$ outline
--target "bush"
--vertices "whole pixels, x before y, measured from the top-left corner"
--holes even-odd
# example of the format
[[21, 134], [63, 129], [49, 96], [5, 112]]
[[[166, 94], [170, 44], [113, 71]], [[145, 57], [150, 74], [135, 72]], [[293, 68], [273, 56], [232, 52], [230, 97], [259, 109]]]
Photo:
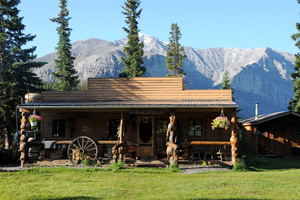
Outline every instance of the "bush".
[[237, 158], [235, 165], [233, 167], [233, 171], [247, 171], [247, 167], [246, 163], [245, 159], [246, 160], [245, 156], [244, 156], [240, 158]]
[[118, 172], [124, 167], [125, 163], [124, 161], [119, 163], [114, 163], [110, 165], [110, 166], [107, 170], [107, 171]]
[[169, 166], [169, 169], [173, 172], [181, 172], [181, 170], [177, 165], [173, 164]]

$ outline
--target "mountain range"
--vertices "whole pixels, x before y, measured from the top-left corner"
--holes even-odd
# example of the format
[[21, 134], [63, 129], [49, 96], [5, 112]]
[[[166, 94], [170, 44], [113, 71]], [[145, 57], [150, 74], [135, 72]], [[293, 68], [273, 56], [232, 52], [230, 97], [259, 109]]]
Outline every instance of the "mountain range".
[[[285, 110], [287, 110], [287, 101], [293, 97], [294, 93], [292, 89], [293, 84], [290, 75], [294, 70], [295, 55], [287, 52], [281, 52], [271, 48], [236, 49], [230, 48], [218, 48], [200, 49], [189, 47], [184, 47], [187, 57], [184, 64], [184, 71], [187, 73], [185, 77], [188, 89], [202, 89], [221, 88], [220, 83], [222, 82], [225, 70], [227, 70], [232, 83], [231, 85], [235, 90], [234, 97], [241, 110], [237, 115], [243, 118], [251, 117], [254, 115], [255, 101], [259, 102], [259, 114], [265, 114]], [[123, 39], [112, 42], [99, 39], [92, 38], [85, 40], [78, 40], [72, 44], [72, 55], [76, 58], [74, 64], [81, 81], [85, 81], [90, 77], [117, 77], [124, 68], [120, 58], [125, 56], [123, 49], [128, 39]], [[144, 42], [144, 63], [147, 69], [146, 76], [151, 77], [163, 77], [169, 73], [165, 63], [166, 47], [167, 43], [162, 41], [155, 37], [144, 34], [139, 34], [140, 40]], [[35, 70], [38, 76], [43, 80], [47, 82], [53, 82], [54, 78], [50, 73], [55, 70], [54, 63], [56, 56], [56, 52], [53, 52], [37, 59], [39, 61], [47, 62], [47, 64]]]

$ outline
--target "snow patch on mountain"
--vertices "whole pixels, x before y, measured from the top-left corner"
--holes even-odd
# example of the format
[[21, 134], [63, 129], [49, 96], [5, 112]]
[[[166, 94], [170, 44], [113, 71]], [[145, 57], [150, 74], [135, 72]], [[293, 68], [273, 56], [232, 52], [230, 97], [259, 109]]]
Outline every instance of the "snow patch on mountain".
[[[227, 70], [233, 87], [235, 87], [235, 95], [237, 102], [243, 110], [239, 114], [247, 117], [252, 115], [252, 109], [255, 101], [260, 101], [269, 105], [265, 106], [261, 105], [261, 109], [262, 113], [268, 113], [277, 111], [286, 110], [288, 100], [293, 97], [292, 84], [290, 75], [294, 70], [294, 64], [295, 58], [294, 54], [278, 51], [269, 47], [248, 49], [218, 48], [200, 49], [188, 47], [184, 47], [187, 58], [184, 65], [184, 69], [187, 74], [185, 78], [189, 89], [200, 89], [219, 88], [224, 76], [225, 70]], [[124, 68], [120, 58], [126, 56], [123, 50], [127, 42], [127, 38], [122, 39], [111, 42], [94, 38], [84, 40], [78, 40], [72, 44], [72, 54], [75, 58], [74, 65], [79, 75], [80, 81], [85, 81], [89, 78], [94, 77], [118, 77], [118, 75]], [[146, 76], [164, 77], [169, 73], [166, 67], [165, 60], [167, 43], [149, 35], [140, 33], [139, 35], [140, 39], [144, 44], [144, 63], [147, 68]], [[55, 81], [50, 72], [55, 71], [54, 64], [54, 59], [57, 57], [55, 51], [36, 60], [49, 63], [34, 71], [45, 81]]]

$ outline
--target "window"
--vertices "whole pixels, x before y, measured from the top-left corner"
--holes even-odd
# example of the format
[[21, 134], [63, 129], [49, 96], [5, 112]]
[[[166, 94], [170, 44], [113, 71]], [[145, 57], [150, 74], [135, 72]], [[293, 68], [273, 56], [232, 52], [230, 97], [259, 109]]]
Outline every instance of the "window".
[[202, 136], [202, 120], [198, 119], [193, 119], [189, 120], [189, 127], [188, 125], [189, 129], [188, 132], [189, 136]]
[[120, 119], [110, 119], [108, 122], [108, 131], [109, 131], [108, 135], [109, 139], [117, 139], [117, 136], [118, 128], [120, 124]]
[[169, 120], [165, 119], [157, 119], [156, 122], [156, 135], [159, 136], [164, 136], [166, 135], [168, 126]]
[[66, 120], [53, 120], [52, 123], [52, 137], [66, 137]]
[[295, 127], [294, 129], [293, 127], [293, 137], [296, 138], [300, 138], [300, 128], [299, 127]]

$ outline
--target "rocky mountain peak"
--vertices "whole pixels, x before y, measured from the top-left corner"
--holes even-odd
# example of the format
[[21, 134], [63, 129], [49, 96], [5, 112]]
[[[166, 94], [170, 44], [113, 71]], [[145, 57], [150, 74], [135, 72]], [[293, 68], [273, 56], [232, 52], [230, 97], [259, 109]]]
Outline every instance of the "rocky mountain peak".
[[[295, 55], [285, 52], [280, 52], [269, 47], [248, 49], [220, 48], [198, 49], [184, 46], [187, 57], [185, 61], [184, 69], [187, 74], [185, 78], [189, 89], [200, 89], [219, 88], [223, 78], [226, 69], [232, 82], [232, 87], [235, 87], [235, 98], [237, 102], [243, 110], [239, 114], [244, 117], [248, 117], [253, 116], [254, 101], [259, 101], [261, 106], [261, 113], [267, 113], [286, 110], [288, 100], [293, 97], [292, 84], [290, 75], [294, 70], [294, 65]], [[125, 56], [123, 49], [128, 39], [126, 38], [111, 42], [95, 38], [84, 40], [78, 40], [72, 44], [72, 52], [75, 59], [74, 64], [81, 81], [85, 81], [90, 77], [118, 77], [118, 75], [124, 68], [120, 58]], [[167, 43], [160, 40], [152, 36], [141, 33], [139, 33], [140, 40], [144, 42], [144, 63], [147, 68], [146, 76], [163, 77], [168, 73], [165, 62], [166, 48]], [[36, 60], [48, 62], [49, 63], [34, 71], [45, 81], [54, 81], [51, 72], [55, 70], [54, 66], [55, 52], [53, 52]]]

